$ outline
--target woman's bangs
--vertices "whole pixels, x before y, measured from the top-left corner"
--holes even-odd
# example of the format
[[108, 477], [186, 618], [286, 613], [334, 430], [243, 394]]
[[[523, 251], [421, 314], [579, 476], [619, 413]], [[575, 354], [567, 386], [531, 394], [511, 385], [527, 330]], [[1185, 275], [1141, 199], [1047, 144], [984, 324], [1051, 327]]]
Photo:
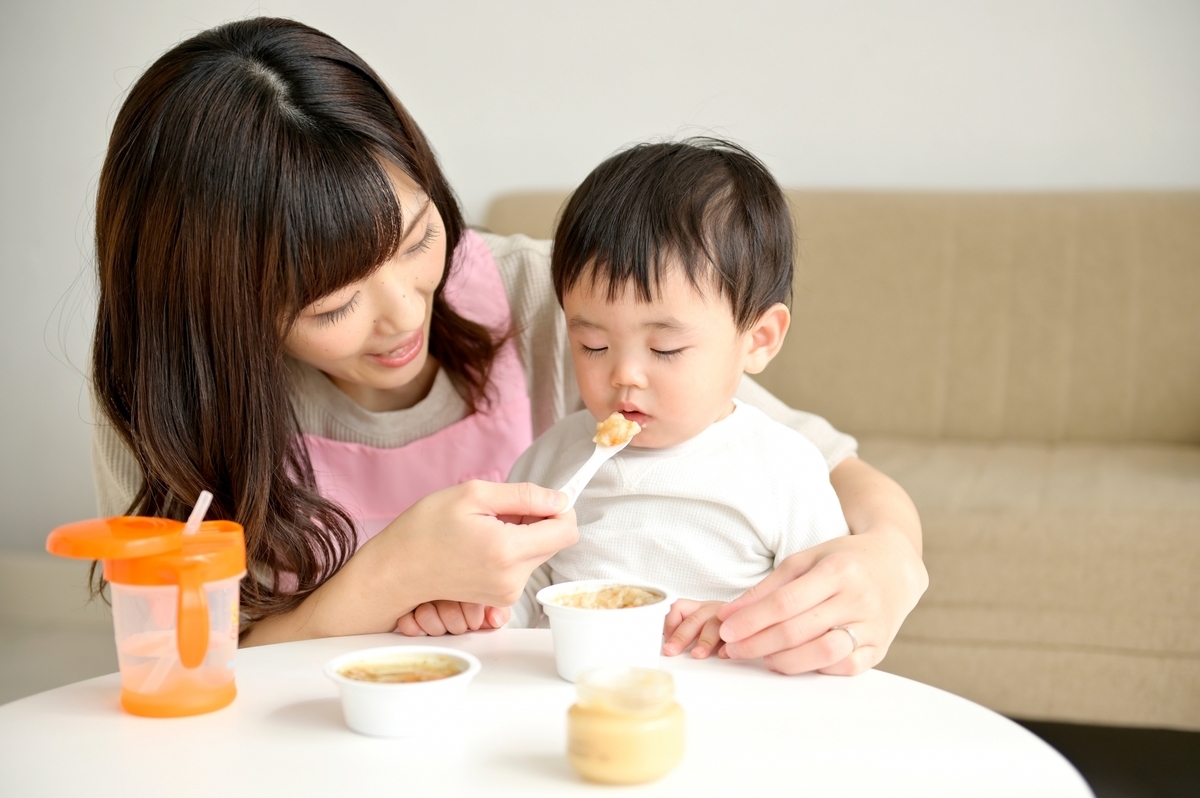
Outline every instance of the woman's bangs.
[[308, 149], [295, 159], [284, 177], [285, 186], [281, 192], [282, 230], [288, 271], [291, 276], [293, 313], [348, 284], [364, 279], [393, 254], [399, 246], [402, 227], [402, 211], [389, 178], [374, 154], [368, 148], [339, 141], [325, 147]]

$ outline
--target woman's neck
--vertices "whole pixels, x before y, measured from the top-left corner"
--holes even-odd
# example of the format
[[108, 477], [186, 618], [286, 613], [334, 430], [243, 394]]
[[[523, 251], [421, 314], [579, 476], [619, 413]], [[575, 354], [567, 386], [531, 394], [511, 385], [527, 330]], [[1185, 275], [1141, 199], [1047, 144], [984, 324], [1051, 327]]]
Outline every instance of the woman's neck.
[[435, 358], [429, 355], [422, 370], [414, 379], [402, 386], [392, 389], [378, 389], [358, 383], [349, 382], [326, 374], [325, 375], [339, 390], [364, 409], [373, 412], [387, 412], [411, 408], [425, 398], [431, 390], [438, 372], [439, 365]]

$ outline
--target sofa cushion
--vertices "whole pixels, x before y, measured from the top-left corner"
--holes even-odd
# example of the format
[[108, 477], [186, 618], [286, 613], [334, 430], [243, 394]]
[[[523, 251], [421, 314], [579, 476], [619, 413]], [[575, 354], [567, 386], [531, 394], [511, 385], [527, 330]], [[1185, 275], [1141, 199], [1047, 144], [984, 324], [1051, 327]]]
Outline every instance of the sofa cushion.
[[910, 493], [921, 515], [930, 588], [907, 621], [882, 668], [948, 689], [1005, 713], [1023, 717], [1200, 729], [1200, 476], [1200, 447], [1181, 445], [924, 441], [918, 439], [860, 437], [860, 455], [895, 479]]
[[792, 406], [816, 412], [850, 433], [963, 439], [1145, 441], [1200, 444], [1200, 192], [938, 193], [790, 191], [799, 242], [792, 328], [781, 352], [761, 376], [762, 384]]

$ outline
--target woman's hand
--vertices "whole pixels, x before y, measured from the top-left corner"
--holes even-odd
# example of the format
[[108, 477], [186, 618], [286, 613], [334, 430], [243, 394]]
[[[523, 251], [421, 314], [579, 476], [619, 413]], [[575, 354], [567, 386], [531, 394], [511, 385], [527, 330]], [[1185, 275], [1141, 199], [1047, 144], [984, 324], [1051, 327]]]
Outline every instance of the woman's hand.
[[502, 607], [517, 603], [531, 571], [559, 550], [576, 542], [578, 533], [573, 512], [557, 515], [566, 504], [565, 494], [527, 483], [507, 484], [472, 481], [436, 492], [419, 501], [358, 550], [347, 564], [305, 599], [296, 610], [260, 621], [242, 643], [248, 645], [321, 637], [393, 631], [399, 618], [422, 603], [442, 599]]
[[928, 576], [920, 557], [921, 539], [920, 521], [909, 497], [895, 482], [857, 458], [848, 458], [830, 474], [852, 534], [792, 555], [757, 586], [719, 610], [720, 634], [726, 645], [720, 656], [741, 659], [763, 656], [769, 668], [788, 674], [811, 671], [850, 676], [872, 668], [882, 660], [900, 627], [928, 585]]

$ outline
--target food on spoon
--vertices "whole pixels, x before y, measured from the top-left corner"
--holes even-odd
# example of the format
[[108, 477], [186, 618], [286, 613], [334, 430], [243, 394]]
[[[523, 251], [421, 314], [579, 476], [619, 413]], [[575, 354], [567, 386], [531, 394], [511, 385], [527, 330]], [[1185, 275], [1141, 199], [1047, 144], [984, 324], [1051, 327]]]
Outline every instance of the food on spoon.
[[349, 664], [339, 669], [338, 673], [343, 677], [360, 681], [383, 683], [408, 683], [434, 681], [458, 675], [467, 669], [467, 664], [464, 660], [442, 655], [415, 655], [389, 658], [385, 660], [364, 661]]
[[636, 422], [626, 420], [619, 412], [614, 412], [606, 419], [596, 425], [597, 431], [593, 441], [603, 446], [613, 446], [625, 443], [641, 431], [640, 425]]
[[662, 593], [633, 586], [620, 585], [604, 588], [598, 591], [587, 591], [573, 593], [553, 598], [553, 603], [563, 606], [587, 609], [620, 609], [644, 606], [662, 601], [665, 597]]

